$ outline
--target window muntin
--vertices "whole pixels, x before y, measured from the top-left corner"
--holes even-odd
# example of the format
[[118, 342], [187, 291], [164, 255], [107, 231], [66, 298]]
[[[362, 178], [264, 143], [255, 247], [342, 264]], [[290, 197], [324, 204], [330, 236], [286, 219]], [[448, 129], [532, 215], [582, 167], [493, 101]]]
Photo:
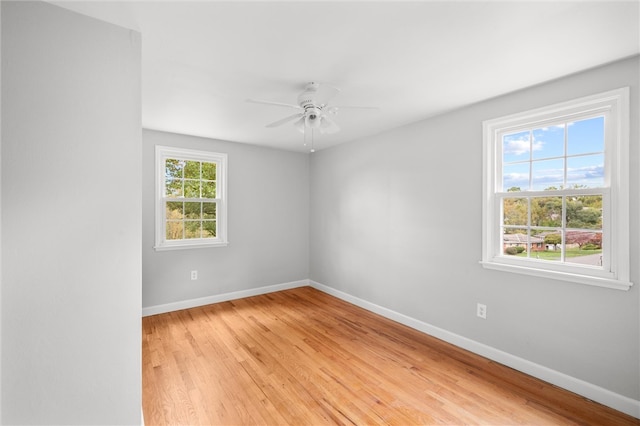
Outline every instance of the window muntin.
[[485, 174], [484, 178], [485, 192], [483, 207], [483, 266], [491, 268], [624, 289], [629, 289], [628, 249], [628, 88], [484, 122]]
[[226, 245], [226, 223], [225, 186], [227, 155], [223, 154], [157, 146], [156, 151], [157, 184], [156, 211], [156, 249], [160, 250], [165, 249], [203, 247]]

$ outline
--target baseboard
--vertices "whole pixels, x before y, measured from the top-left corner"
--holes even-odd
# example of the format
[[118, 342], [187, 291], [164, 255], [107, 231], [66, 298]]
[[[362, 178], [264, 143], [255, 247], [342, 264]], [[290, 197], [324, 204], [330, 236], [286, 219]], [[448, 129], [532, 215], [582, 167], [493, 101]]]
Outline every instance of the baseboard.
[[309, 280], [307, 285], [372, 312], [430, 335], [464, 349], [540, 379], [632, 416], [640, 419], [640, 401], [621, 395], [595, 385], [502, 351], [402, 314], [351, 295], [314, 281]]
[[232, 300], [260, 295], [309, 285], [309, 281], [305, 279], [297, 281], [279, 284], [260, 287], [216, 295], [193, 299], [141, 308], [143, 317], [185, 309]]

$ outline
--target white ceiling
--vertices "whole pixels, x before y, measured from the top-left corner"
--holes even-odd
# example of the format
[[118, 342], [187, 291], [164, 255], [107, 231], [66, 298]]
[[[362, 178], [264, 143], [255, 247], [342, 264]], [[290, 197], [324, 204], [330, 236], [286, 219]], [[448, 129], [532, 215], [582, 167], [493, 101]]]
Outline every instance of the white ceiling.
[[378, 106], [379, 110], [340, 110], [334, 118], [342, 130], [333, 135], [315, 135], [317, 149], [372, 135], [460, 107], [639, 53], [639, 1], [503, 2], [478, 0], [469, 2], [451, 1], [375, 2], [299, 1], [274, 2], [164, 1], [118, 2], [96, 1], [55, 1], [51, 3], [115, 24], [142, 32], [142, 125], [147, 128], [304, 152], [303, 137], [290, 123], [277, 128], [264, 128], [268, 124], [296, 112], [290, 109], [244, 102], [248, 97], [292, 104], [309, 80], [330, 84], [342, 89], [332, 104]]

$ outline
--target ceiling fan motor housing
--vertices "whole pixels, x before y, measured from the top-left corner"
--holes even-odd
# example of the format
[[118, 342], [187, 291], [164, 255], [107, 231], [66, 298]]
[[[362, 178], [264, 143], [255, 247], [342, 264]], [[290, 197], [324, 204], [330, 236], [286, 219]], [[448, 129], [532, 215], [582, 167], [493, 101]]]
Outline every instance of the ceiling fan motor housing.
[[298, 97], [298, 103], [300, 107], [304, 109], [305, 125], [312, 128], [319, 128], [321, 123], [322, 110], [322, 106], [316, 105], [317, 89], [318, 91], [319, 84], [313, 82], [306, 85], [305, 90]]
[[299, 106], [306, 109], [307, 107], [314, 106], [315, 102], [315, 95], [316, 95], [315, 91], [306, 91], [301, 93], [298, 97], [298, 102]]

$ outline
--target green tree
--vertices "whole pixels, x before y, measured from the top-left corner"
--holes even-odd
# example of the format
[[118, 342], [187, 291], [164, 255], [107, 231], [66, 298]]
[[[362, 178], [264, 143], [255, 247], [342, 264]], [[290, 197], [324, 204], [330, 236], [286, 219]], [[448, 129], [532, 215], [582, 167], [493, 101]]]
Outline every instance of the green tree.
[[537, 197], [532, 200], [532, 220], [532, 225], [537, 226], [557, 227], [561, 226], [562, 216], [562, 197]]
[[567, 227], [589, 229], [601, 229], [602, 225], [602, 218], [601, 197], [595, 196], [587, 196], [583, 197], [575, 197], [567, 200], [566, 205], [566, 215]]
[[562, 239], [561, 234], [557, 233], [553, 233], [551, 234], [547, 234], [544, 238], [544, 243], [553, 245], [555, 250], [557, 249], [557, 245], [562, 243]]
[[505, 198], [503, 201], [503, 205], [504, 223], [507, 225], [521, 225], [519, 226], [527, 225], [528, 219], [528, 215], [527, 200], [522, 198]]

